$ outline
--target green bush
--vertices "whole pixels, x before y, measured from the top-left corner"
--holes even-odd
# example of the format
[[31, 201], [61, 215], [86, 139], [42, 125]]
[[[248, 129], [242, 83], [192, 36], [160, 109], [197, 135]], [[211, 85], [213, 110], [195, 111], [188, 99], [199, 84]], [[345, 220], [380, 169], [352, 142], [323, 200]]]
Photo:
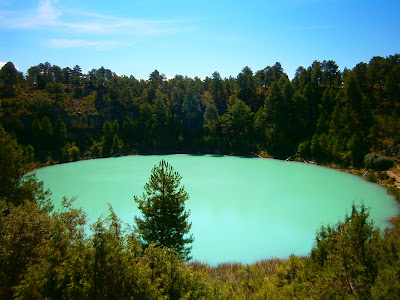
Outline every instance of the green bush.
[[367, 154], [364, 158], [364, 163], [366, 168], [368, 169], [372, 169], [380, 171], [384, 171], [389, 169], [393, 167], [394, 165], [394, 159], [391, 157], [378, 155], [372, 154]]
[[376, 183], [377, 182], [377, 178], [374, 172], [370, 172], [372, 173], [368, 173], [366, 176], [366, 178], [368, 181]]
[[378, 172], [377, 176], [380, 180], [385, 181], [383, 180], [388, 180], [389, 178], [389, 176], [385, 173], [387, 172]]
[[310, 157], [311, 152], [310, 147], [310, 142], [308, 141], [304, 141], [306, 142], [302, 142], [298, 145], [297, 154], [302, 158], [309, 159]]
[[390, 157], [384, 156], [379, 156], [375, 159], [374, 164], [374, 169], [382, 171], [387, 170], [393, 167], [394, 165], [394, 159]]
[[372, 154], [367, 154], [366, 156], [365, 154], [364, 161], [365, 167], [368, 169], [372, 169], [373, 167], [373, 163], [375, 159], [376, 155]]
[[78, 147], [76, 146], [72, 146], [70, 149], [70, 153], [73, 160], [75, 161], [79, 160], [80, 151]]

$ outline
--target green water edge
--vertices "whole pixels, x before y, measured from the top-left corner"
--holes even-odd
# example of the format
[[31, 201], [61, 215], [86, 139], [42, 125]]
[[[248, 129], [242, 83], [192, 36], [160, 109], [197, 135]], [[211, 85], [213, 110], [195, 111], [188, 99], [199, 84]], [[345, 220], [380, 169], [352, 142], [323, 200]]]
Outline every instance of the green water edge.
[[[207, 155], [181, 155], [124, 156], [125, 157], [88, 160], [52, 166], [36, 170], [36, 175], [53, 193], [53, 199], [56, 209], [60, 207], [62, 197], [78, 196], [74, 206], [82, 208], [88, 215], [89, 224], [95, 222], [99, 216], [107, 216], [107, 202], [111, 203], [117, 215], [124, 222], [134, 226], [133, 218], [139, 213], [133, 200], [134, 195], [141, 196], [144, 184], [148, 181], [152, 167], [162, 159], [167, 160], [182, 176], [182, 183], [191, 197], [185, 206], [191, 210], [192, 233], [195, 238], [192, 253], [194, 260], [214, 265], [230, 262], [253, 263], [258, 260], [272, 258], [285, 258], [292, 254], [303, 256], [308, 255], [313, 245], [316, 231], [323, 225], [332, 224], [343, 219], [345, 214], [350, 212], [352, 203], [358, 204], [362, 203], [371, 208], [371, 216], [377, 226], [382, 229], [390, 225], [388, 220], [399, 214], [399, 206], [392, 196], [382, 187], [346, 173], [314, 165], [270, 159]], [[96, 174], [97, 179], [86, 174]], [[57, 170], [62, 170], [63, 175], [57, 174]]]

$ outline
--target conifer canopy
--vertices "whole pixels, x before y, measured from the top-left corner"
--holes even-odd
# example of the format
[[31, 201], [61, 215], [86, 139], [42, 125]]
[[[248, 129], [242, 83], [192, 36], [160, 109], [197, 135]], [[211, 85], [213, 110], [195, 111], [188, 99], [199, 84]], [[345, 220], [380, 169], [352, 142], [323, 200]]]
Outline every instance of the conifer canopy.
[[134, 199], [138, 206], [142, 214], [142, 218], [135, 217], [138, 231], [145, 247], [151, 244], [175, 250], [183, 259], [190, 260], [189, 254], [192, 247], [187, 245], [193, 242], [193, 236], [188, 234], [192, 225], [188, 221], [190, 211], [185, 210], [185, 202], [189, 199], [189, 195], [180, 184], [181, 177], [166, 161], [162, 160], [157, 167], [156, 165], [152, 170], [149, 182], [145, 184], [145, 191], [141, 198], [135, 196]]

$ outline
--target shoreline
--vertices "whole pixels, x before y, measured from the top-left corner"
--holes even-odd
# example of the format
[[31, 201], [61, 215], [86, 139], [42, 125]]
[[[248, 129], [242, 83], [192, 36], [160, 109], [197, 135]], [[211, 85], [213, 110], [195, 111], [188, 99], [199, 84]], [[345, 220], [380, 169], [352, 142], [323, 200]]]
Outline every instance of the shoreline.
[[[366, 170], [362, 169], [348, 168], [343, 168], [337, 165], [332, 164], [328, 165], [300, 161], [300, 160], [289, 160], [278, 159], [271, 157], [263, 157], [259, 155], [249, 156], [225, 155], [217, 155], [220, 156], [225, 156], [247, 158], [254, 158], [271, 159], [283, 161], [293, 162], [318, 166], [333, 170], [340, 171], [347, 173], [351, 175], [355, 175], [363, 179], [368, 181], [365, 176]], [[257, 264], [266, 260], [271, 261], [286, 261], [290, 256], [285, 257], [269, 258], [261, 259], [249, 264], [234, 261], [230, 262], [221, 262], [215, 265], [210, 265], [205, 262], [198, 261], [194, 260], [187, 264], [193, 264], [206, 265], [215, 269], [223, 265], [240, 264], [244, 266], [249, 265], [253, 265]], [[207, 153], [208, 154], [198, 153], [193, 154], [183, 153], [171, 153], [167, 154], [151, 154], [147, 155], [143, 154], [136, 154], [116, 156], [93, 158], [85, 158], [70, 162], [75, 162], [98, 159], [111, 158], [126, 157], [131, 156], [135, 156], [170, 155], [193, 155], [202, 156], [211, 155], [215, 156], [217, 154], [213, 154]], [[391, 224], [397, 228], [399, 228], [400, 212], [397, 215], [387, 220]], [[47, 163], [36, 165], [36, 168], [32, 172], [38, 169], [54, 165], [69, 163], [69, 162], [59, 163], [53, 163], [47, 162]], [[374, 182], [385, 188], [388, 194], [392, 194], [395, 198], [396, 202], [399, 203], [398, 199], [390, 192], [389, 187], [382, 182]], [[308, 255], [304, 256], [307, 257]]]

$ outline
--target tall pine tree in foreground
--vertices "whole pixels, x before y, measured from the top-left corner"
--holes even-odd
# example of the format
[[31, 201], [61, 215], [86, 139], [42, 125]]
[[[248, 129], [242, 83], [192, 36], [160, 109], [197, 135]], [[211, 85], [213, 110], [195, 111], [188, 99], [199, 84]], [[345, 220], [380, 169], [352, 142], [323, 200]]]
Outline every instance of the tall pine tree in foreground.
[[173, 170], [172, 166], [163, 160], [159, 164], [153, 168], [149, 182], [145, 184], [145, 191], [141, 198], [135, 196], [134, 199], [142, 213], [142, 218], [135, 217], [135, 221], [140, 235], [146, 247], [152, 244], [167, 248], [174, 249], [183, 259], [188, 260], [192, 257], [188, 256], [192, 247], [187, 245], [193, 242], [193, 236], [188, 234], [192, 225], [187, 221], [190, 212], [185, 209], [185, 202], [189, 199], [189, 195], [180, 184], [181, 176]]

